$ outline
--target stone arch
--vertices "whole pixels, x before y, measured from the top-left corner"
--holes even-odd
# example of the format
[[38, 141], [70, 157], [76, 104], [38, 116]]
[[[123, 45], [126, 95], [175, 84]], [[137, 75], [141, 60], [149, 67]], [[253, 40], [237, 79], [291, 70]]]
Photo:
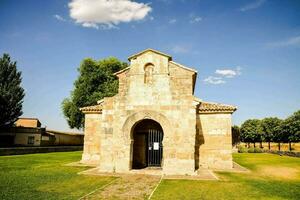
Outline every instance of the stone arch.
[[[163, 130], [164, 136], [164, 138], [162, 142], [164, 148], [165, 150], [166, 149], [168, 142], [170, 134], [171, 136], [172, 131], [172, 127], [169, 120], [168, 121], [167, 117], [160, 113], [155, 111], [143, 110], [145, 111], [139, 111], [129, 116], [124, 123], [123, 128], [122, 126], [123, 138], [125, 139], [125, 143], [126, 145], [130, 145], [130, 156], [129, 163], [130, 169], [132, 169], [133, 149], [133, 131], [135, 126], [141, 121], [145, 119], [150, 119], [155, 121], [160, 124]], [[163, 167], [164, 163], [165, 153], [166, 152], [164, 149], [163, 153], [162, 163], [161, 166]]]

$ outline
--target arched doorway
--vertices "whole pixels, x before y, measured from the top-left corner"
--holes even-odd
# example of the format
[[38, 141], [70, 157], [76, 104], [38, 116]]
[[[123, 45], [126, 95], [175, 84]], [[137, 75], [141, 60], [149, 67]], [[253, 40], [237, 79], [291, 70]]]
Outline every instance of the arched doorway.
[[134, 126], [133, 133], [133, 150], [132, 169], [140, 169], [148, 167], [161, 167], [162, 158], [163, 152], [162, 139], [163, 141], [163, 130], [160, 124], [153, 120], [149, 119], [145, 119], [140, 121]]

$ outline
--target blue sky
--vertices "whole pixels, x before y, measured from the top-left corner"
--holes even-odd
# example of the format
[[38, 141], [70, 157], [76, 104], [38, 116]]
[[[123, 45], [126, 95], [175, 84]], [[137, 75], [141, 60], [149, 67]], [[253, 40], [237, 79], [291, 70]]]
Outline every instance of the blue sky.
[[126, 0], [122, 2], [92, 1], [76, 0], [72, 1], [54, 0], [50, 1], [30, 0], [0, 0], [0, 54], [9, 53], [18, 64], [18, 69], [22, 71], [23, 83], [26, 93], [23, 106], [24, 117], [36, 117], [40, 119], [43, 125], [55, 130], [69, 130], [66, 122], [61, 111], [61, 103], [64, 98], [68, 97], [73, 87], [73, 83], [78, 75], [77, 68], [83, 58], [90, 57], [96, 59], [101, 59], [110, 56], [114, 56], [126, 62], [128, 56], [147, 48], [153, 48], [169, 54], [173, 56], [173, 60], [187, 66], [194, 68], [198, 71], [197, 86], [195, 92], [196, 96], [206, 101], [225, 103], [238, 106], [238, 111], [233, 114], [233, 123], [238, 125], [248, 118], [261, 118], [269, 116], [284, 118], [300, 108], [300, 2], [285, 0], [229, 0], [225, 1], [197, 0], [168, 0], [134, 1]]

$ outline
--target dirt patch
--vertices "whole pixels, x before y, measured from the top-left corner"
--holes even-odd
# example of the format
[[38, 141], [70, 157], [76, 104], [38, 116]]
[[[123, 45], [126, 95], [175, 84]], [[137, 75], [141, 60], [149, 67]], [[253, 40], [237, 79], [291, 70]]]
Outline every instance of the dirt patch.
[[152, 191], [156, 186], [159, 182], [160, 178], [159, 176], [139, 175], [126, 175], [122, 176], [112, 184], [107, 186], [102, 190], [98, 191], [93, 194], [88, 196], [83, 199], [120, 199], [118, 200], [124, 199], [128, 200], [129, 199], [145, 199], [150, 195]]
[[259, 173], [265, 175], [263, 176], [275, 177], [273, 178], [289, 179], [293, 179], [297, 178], [299, 172], [298, 170], [294, 168], [284, 167], [264, 167], [259, 170]]

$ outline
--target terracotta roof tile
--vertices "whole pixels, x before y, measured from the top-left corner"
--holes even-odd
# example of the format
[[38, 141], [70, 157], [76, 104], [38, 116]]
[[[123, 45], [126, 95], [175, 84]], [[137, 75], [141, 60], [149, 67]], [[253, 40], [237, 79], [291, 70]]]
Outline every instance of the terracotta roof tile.
[[209, 102], [201, 102], [199, 107], [198, 109], [198, 113], [209, 113], [224, 112], [233, 113], [237, 108], [234, 106], [222, 104]]
[[84, 113], [101, 113], [102, 111], [102, 105], [100, 104], [96, 105], [90, 106], [80, 108], [80, 112], [81, 111]]
[[[222, 104], [209, 102], [203, 102], [203, 101], [199, 103], [198, 113], [232, 113], [238, 109], [234, 106]], [[98, 105], [89, 106], [80, 108], [80, 110], [84, 113], [102, 113], [102, 104], [98, 104]]]

